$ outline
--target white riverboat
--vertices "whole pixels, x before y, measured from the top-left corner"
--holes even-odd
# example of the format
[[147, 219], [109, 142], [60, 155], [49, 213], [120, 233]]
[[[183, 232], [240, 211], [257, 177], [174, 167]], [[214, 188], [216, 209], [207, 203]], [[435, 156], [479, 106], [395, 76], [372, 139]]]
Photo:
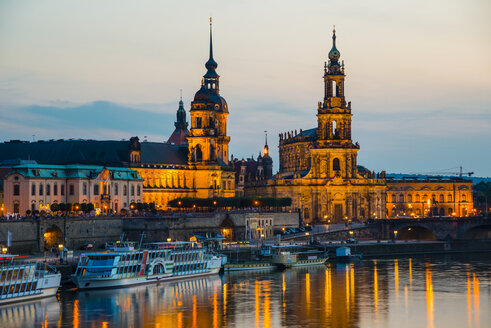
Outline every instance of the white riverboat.
[[61, 273], [56, 272], [54, 268], [39, 262], [19, 262], [11, 260], [7, 261], [0, 257], [0, 305], [36, 299], [55, 295], [60, 285], [61, 277]]
[[154, 243], [145, 245], [144, 249], [128, 251], [117, 251], [98, 253], [83, 254], [80, 258], [75, 274], [72, 275], [72, 279], [79, 289], [113, 288], [158, 282], [163, 281], [214, 274], [218, 273], [221, 267], [221, 258], [210, 253], [193, 242], [174, 242], [172, 243]]

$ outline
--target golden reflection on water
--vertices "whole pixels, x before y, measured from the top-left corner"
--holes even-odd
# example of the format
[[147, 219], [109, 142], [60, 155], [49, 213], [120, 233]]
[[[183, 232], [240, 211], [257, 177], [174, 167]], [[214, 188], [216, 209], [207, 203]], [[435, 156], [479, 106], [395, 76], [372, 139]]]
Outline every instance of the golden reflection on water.
[[477, 278], [475, 273], [473, 273], [473, 283], [474, 303], [474, 310], [476, 326], [479, 326], [479, 279]]
[[373, 271], [373, 277], [374, 283], [373, 281], [374, 291], [374, 307], [375, 317], [377, 317], [378, 313], [378, 277], [377, 266], [377, 262], [375, 259], [373, 262], [374, 264]]
[[394, 262], [394, 281], [395, 287], [394, 285], [395, 290], [395, 294], [396, 302], [398, 301], [399, 293], [399, 264], [398, 259], [395, 259]]
[[426, 292], [427, 314], [427, 326], [430, 328], [434, 327], [434, 302], [433, 287], [431, 271], [430, 265], [427, 262], [426, 267], [426, 272], [425, 270], [426, 278]]
[[[263, 273], [254, 272], [233, 274], [136, 287], [69, 294], [69, 301], [61, 307], [56, 299], [50, 305], [49, 312], [46, 304], [42, 305], [19, 306], [10, 310], [0, 307], [0, 327], [9, 327], [11, 322], [17, 322], [13, 326], [52, 327], [60, 324], [64, 327], [112, 327], [124, 324], [131, 327], [177, 327], [209, 328], [233, 326], [237, 328], [298, 326], [341, 327], [412, 326], [416, 327], [453, 326], [463, 327], [490, 326], [486, 311], [479, 312], [481, 306], [485, 309], [489, 307], [489, 290], [479, 287], [488, 286], [489, 280], [485, 274], [481, 276], [470, 267], [454, 269], [452, 275], [441, 274], [445, 269], [438, 265], [433, 266], [420, 260], [394, 260], [364, 261], [349, 264], [331, 263], [326, 266], [310, 267]], [[467, 317], [458, 313], [459, 307], [464, 307], [467, 302]], [[397, 303], [396, 292], [404, 296]], [[405, 273], [407, 262], [409, 273]], [[410, 283], [414, 277], [414, 288]]]

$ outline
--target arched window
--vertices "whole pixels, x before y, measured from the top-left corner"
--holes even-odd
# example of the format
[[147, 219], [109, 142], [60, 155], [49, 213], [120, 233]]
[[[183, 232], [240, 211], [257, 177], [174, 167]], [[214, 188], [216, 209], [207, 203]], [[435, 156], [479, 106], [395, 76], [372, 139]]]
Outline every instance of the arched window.
[[94, 188], [93, 193], [95, 195], [99, 195], [99, 186], [98, 184], [94, 184], [93, 190]]
[[63, 195], [65, 194], [65, 185], [61, 185], [60, 194]]
[[439, 202], [442, 203], [444, 203], [444, 195], [442, 194], [441, 193], [439, 198], [440, 198]]
[[448, 202], [452, 202], [452, 194], [448, 194]]
[[126, 196], [127, 196], [127, 187], [125, 184], [123, 187], [123, 195]]
[[53, 187], [53, 193], [56, 197], [58, 194], [58, 185], [55, 183]]
[[20, 186], [19, 184], [15, 184], [13, 190], [13, 195], [15, 196], [19, 196], [20, 194]]
[[36, 186], [34, 183], [31, 187], [31, 195], [34, 196], [36, 195]]
[[115, 183], [114, 186], [114, 195], [118, 195], [119, 191], [119, 188], [118, 183]]
[[416, 202], [419, 202], [420, 200], [420, 195], [418, 194], [416, 194]]
[[141, 192], [140, 186], [137, 186], [137, 196], [140, 196]]
[[39, 195], [43, 195], [44, 194], [44, 190], [42, 182], [39, 186]]
[[409, 203], [413, 202], [412, 201], [412, 195], [410, 194], [408, 194], [407, 198]]
[[196, 147], [196, 161], [202, 161], [202, 152], [201, 147], [202, 146], [198, 145]]
[[51, 191], [50, 184], [47, 184], [46, 187], [46, 195], [48, 195], [48, 197], [51, 193]]
[[399, 196], [399, 202], [402, 202], [400, 203], [404, 202], [404, 196], [405, 195], [401, 194]]
[[338, 171], [340, 170], [340, 162], [338, 158], [334, 158], [333, 161], [333, 170]]
[[337, 122], [334, 120], [332, 123], [332, 136], [335, 137], [337, 136]]
[[425, 194], [424, 193], [422, 200], [422, 201], [426, 201], [428, 196]]
[[134, 196], [135, 194], [135, 190], [134, 185], [131, 185], [131, 196]]
[[466, 194], [462, 194], [462, 201], [465, 202], [466, 202]]

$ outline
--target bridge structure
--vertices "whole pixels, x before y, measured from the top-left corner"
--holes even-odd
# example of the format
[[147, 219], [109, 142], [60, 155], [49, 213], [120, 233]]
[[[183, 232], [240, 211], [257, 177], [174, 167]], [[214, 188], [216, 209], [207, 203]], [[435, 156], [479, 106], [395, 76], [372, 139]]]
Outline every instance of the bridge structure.
[[358, 239], [385, 240], [436, 240], [440, 241], [463, 240], [491, 240], [491, 217], [453, 217], [451, 218], [400, 219], [379, 219], [363, 225], [359, 225], [342, 229], [327, 231], [305, 235], [305, 234], [284, 238], [290, 240], [305, 240], [314, 237], [317, 241], [344, 240], [351, 237]]

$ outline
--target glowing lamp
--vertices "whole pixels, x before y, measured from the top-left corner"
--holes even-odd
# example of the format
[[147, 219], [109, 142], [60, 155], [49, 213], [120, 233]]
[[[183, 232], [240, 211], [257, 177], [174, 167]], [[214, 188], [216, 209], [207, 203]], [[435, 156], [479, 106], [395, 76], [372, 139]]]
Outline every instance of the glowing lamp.
[[7, 247], [3, 247], [2, 249], [2, 253], [5, 254], [7, 253], [8, 249]]
[[171, 242], [172, 239], [171, 238], [167, 238], [167, 242]]

